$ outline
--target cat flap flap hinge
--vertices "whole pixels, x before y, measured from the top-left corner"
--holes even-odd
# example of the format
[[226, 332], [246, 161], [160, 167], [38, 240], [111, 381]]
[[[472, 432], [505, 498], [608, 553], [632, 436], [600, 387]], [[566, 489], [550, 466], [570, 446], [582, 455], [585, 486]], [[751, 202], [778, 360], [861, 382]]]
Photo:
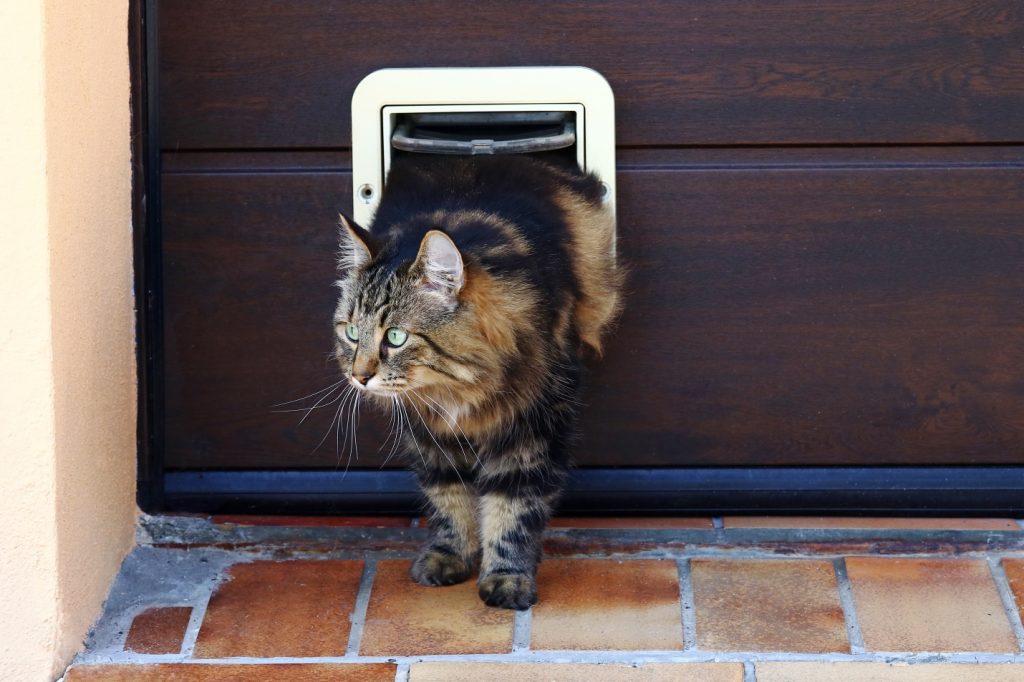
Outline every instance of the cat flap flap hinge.
[[576, 143], [575, 122], [567, 112], [536, 111], [532, 112], [492, 112], [424, 113], [407, 115], [397, 126], [392, 134], [391, 143], [394, 148], [406, 152], [460, 155], [522, 154], [552, 151], [570, 147]]

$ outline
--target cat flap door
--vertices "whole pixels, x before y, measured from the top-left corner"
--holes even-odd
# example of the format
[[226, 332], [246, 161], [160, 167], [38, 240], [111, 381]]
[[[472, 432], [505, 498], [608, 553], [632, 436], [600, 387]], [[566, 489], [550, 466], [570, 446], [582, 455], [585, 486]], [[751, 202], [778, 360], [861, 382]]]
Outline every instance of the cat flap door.
[[[551, 111], [485, 112], [444, 112], [408, 113], [400, 118], [391, 135], [392, 154], [399, 152], [457, 155], [538, 154], [568, 149], [578, 149], [576, 131], [576, 115], [568, 111]], [[580, 150], [570, 156], [576, 164], [581, 155]]]
[[404, 154], [530, 154], [556, 164], [571, 164], [598, 175], [605, 189], [604, 200], [614, 212], [615, 192], [614, 100], [609, 83], [598, 73], [585, 67], [506, 67], [498, 68], [427, 68], [378, 70], [363, 78], [352, 98], [353, 215], [358, 224], [370, 225], [392, 160]]

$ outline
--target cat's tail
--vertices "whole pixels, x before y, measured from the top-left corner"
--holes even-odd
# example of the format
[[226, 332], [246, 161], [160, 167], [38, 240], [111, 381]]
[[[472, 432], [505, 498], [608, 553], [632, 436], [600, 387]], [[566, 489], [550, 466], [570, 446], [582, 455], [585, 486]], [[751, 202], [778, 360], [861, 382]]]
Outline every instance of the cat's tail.
[[599, 356], [602, 352], [601, 336], [621, 311], [622, 291], [625, 273], [616, 256], [616, 226], [614, 214], [598, 197], [586, 196], [566, 188], [558, 193], [557, 200], [565, 214], [574, 252], [575, 274], [581, 293], [575, 305], [575, 319], [581, 342], [590, 348]]

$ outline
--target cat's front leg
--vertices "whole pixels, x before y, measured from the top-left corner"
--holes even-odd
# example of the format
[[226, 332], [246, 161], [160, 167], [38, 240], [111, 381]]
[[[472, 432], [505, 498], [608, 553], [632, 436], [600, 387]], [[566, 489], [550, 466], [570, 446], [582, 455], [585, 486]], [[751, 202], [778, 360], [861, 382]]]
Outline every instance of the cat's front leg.
[[542, 553], [542, 534], [551, 512], [551, 505], [560, 489], [563, 476], [548, 466], [540, 466], [532, 469], [516, 469], [500, 471], [483, 471], [476, 481], [481, 494], [480, 503], [482, 548], [482, 562], [478, 585], [479, 596], [487, 605], [522, 610], [537, 602], [536, 574]]
[[431, 586], [456, 584], [470, 578], [479, 562], [480, 547], [476, 508], [477, 498], [472, 486], [472, 471], [439, 466], [420, 466], [416, 472], [427, 501], [428, 520], [431, 536], [412, 565], [411, 578], [421, 584]]

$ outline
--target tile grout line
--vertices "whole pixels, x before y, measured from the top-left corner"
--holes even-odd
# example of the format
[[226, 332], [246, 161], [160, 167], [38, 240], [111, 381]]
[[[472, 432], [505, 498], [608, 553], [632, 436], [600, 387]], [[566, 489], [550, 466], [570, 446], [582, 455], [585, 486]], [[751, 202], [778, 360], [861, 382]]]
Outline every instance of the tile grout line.
[[533, 610], [531, 606], [529, 609], [515, 612], [514, 619], [512, 647], [512, 652], [529, 651], [532, 631], [532, 620]]
[[368, 557], [364, 562], [364, 567], [357, 593], [357, 598], [352, 612], [350, 633], [345, 656], [358, 656], [371, 592], [375, 576], [377, 560]]
[[1024, 628], [1014, 595], [1005, 572], [1002, 561], [999, 557], [992, 556], [987, 558], [989, 568], [1017, 643], [1018, 651], [1024, 651]]
[[397, 665], [394, 682], [409, 682], [411, 673], [411, 664], [407, 663], [401, 663]]
[[644, 665], [650, 663], [745, 663], [778, 662], [849, 663], [950, 664], [1005, 664], [1024, 665], [1024, 654], [994, 654], [987, 652], [937, 652], [877, 651], [861, 654], [740, 651], [708, 651], [684, 653], [677, 650], [623, 650], [609, 651], [587, 650], [548, 650], [505, 654], [439, 654], [361, 656], [277, 657], [257, 658], [244, 656], [210, 659], [183, 660], [180, 655], [106, 655], [77, 661], [75, 665], [117, 664], [130, 665], [147, 665], [164, 663], [214, 666], [233, 665], [296, 664], [373, 664], [386, 663], [405, 665], [430, 662], [467, 663], [559, 663]]
[[743, 682], [757, 682], [755, 667], [754, 663], [750, 661], [744, 661], [743, 664], [744, 671], [744, 675]]
[[684, 651], [693, 651], [697, 649], [696, 620], [695, 600], [692, 581], [691, 565], [689, 558], [677, 559], [677, 565], [680, 596], [680, 608]]
[[845, 558], [841, 557], [833, 560], [833, 565], [836, 577], [839, 597], [841, 606], [844, 616], [851, 654], [866, 653], [866, 646], [857, 618], [852, 586], [845, 562]]
[[192, 659], [198, 639], [199, 634], [214, 592], [224, 581], [228, 566], [209, 585], [206, 591], [192, 607], [192, 612], [183, 639], [180, 655], [186, 659]]

